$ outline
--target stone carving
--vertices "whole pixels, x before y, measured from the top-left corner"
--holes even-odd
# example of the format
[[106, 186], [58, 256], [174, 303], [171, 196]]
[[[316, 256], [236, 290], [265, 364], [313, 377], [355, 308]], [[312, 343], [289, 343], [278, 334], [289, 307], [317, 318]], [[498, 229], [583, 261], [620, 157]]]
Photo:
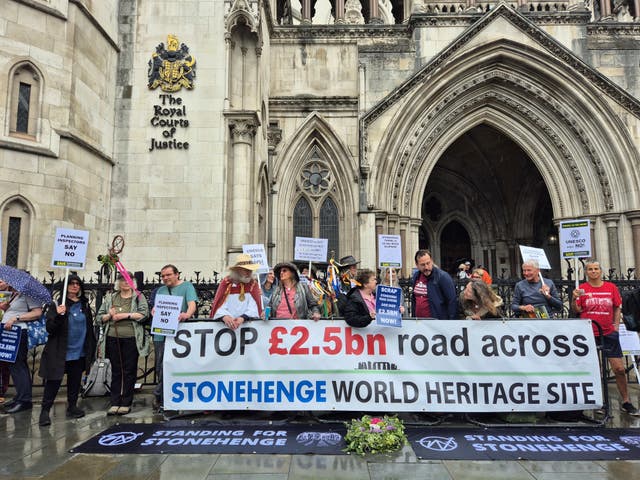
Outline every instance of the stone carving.
[[302, 189], [312, 196], [317, 197], [322, 195], [330, 189], [333, 179], [329, 168], [318, 161], [314, 161], [304, 166], [301, 173], [299, 182]]
[[148, 88], [153, 90], [159, 87], [166, 92], [176, 92], [184, 88], [189, 89], [193, 89], [194, 85], [196, 60], [190, 53], [188, 48], [184, 43], [180, 44], [177, 37], [170, 34], [167, 38], [167, 48], [162, 42], [157, 46], [148, 63]]
[[362, 14], [362, 6], [360, 0], [346, 0], [345, 7], [345, 11], [344, 22], [347, 24], [364, 24], [364, 18]]
[[225, 0], [225, 25], [227, 32], [231, 32], [234, 26], [242, 19], [252, 32], [257, 33], [260, 27], [260, 15], [259, 0]]

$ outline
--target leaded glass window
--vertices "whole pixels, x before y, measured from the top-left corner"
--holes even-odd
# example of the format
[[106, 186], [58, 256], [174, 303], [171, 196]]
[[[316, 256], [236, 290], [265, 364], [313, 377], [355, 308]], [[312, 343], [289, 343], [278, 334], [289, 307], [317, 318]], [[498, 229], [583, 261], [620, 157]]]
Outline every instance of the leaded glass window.
[[302, 196], [295, 205], [293, 217], [293, 229], [294, 237], [313, 237], [313, 217], [311, 207], [308, 201]]
[[327, 197], [323, 203], [320, 210], [320, 238], [328, 238], [328, 249], [329, 253], [333, 251], [335, 255], [335, 258], [339, 258], [339, 213], [335, 203], [331, 197]]
[[10, 217], [9, 222], [7, 236], [6, 265], [7, 265], [17, 268], [20, 242], [20, 238], [21, 218], [17, 217]]
[[21, 82], [20, 81], [19, 88], [17, 116], [16, 132], [28, 133], [29, 121], [29, 114], [31, 91], [31, 85]]

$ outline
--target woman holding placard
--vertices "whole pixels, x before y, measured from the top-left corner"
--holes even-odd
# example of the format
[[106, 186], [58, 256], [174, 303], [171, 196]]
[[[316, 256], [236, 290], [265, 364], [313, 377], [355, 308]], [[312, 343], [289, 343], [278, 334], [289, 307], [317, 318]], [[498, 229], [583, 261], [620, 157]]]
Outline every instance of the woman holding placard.
[[77, 275], [71, 274], [68, 278], [65, 304], [59, 306], [51, 305], [47, 311], [46, 320], [46, 328], [49, 335], [41, 357], [39, 374], [45, 381], [39, 425], [46, 426], [51, 424], [49, 413], [59, 389], [63, 376], [67, 374], [67, 399], [68, 403], [66, 413], [67, 418], [82, 418], [86, 413], [76, 406], [79, 395], [83, 372], [88, 371], [95, 352], [96, 341], [93, 328], [93, 318], [89, 302], [85, 295], [83, 282]]
[[148, 356], [150, 347], [150, 338], [144, 329], [143, 323], [149, 315], [147, 300], [141, 295], [137, 295], [133, 288], [135, 281], [130, 272], [127, 279], [121, 275], [117, 277], [113, 294], [105, 298], [98, 312], [97, 317], [102, 324], [104, 331], [98, 347], [99, 357], [106, 357], [110, 360], [112, 368], [111, 397], [111, 406], [107, 412], [108, 415], [124, 415], [130, 412], [133, 400], [139, 355]]

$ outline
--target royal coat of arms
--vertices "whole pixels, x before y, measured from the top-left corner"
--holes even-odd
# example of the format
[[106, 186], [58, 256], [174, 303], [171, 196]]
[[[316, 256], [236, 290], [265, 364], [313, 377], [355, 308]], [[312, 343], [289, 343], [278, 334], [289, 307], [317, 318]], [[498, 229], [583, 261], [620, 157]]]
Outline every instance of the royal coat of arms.
[[157, 46], [149, 61], [148, 77], [149, 81], [148, 86], [151, 90], [155, 89], [159, 86], [164, 92], [177, 92], [183, 87], [191, 90], [194, 86], [196, 60], [189, 52], [188, 48], [184, 43], [180, 44], [178, 38], [173, 35], [168, 35], [167, 40], [167, 48], [162, 42]]

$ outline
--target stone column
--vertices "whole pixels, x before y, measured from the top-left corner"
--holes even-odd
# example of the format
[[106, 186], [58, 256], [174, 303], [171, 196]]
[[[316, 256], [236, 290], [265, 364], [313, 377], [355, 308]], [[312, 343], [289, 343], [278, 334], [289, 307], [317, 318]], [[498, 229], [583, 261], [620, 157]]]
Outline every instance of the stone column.
[[369, 0], [369, 18], [367, 23], [382, 23], [382, 20], [381, 20], [379, 11], [378, 0]]
[[607, 18], [611, 16], [611, 7], [610, 0], [600, 0], [601, 15], [601, 19], [603, 19]]
[[251, 230], [254, 192], [251, 191], [253, 170], [252, 165], [253, 141], [258, 124], [255, 114], [246, 113], [242, 115], [235, 115], [229, 119], [229, 126], [232, 146], [229, 161], [231, 167], [229, 188], [231, 192], [231, 205], [230, 214], [227, 218], [228, 225], [231, 233], [230, 238], [230, 252], [240, 251], [243, 244], [251, 243]]
[[267, 219], [268, 223], [267, 228], [267, 246], [266, 244], [268, 258], [273, 258], [273, 249], [274, 245], [273, 236], [273, 203], [274, 191], [272, 187], [275, 181], [273, 177], [273, 168], [274, 158], [276, 155], [276, 149], [282, 138], [282, 131], [276, 123], [269, 126], [267, 133], [268, 149], [267, 166], [267, 175], [269, 184], [267, 212]]
[[338, 24], [343, 24], [344, 22], [345, 4], [345, 0], [335, 0], [335, 23]]
[[412, 218], [409, 222], [409, 228], [406, 251], [404, 253], [403, 270], [403, 274], [405, 277], [409, 277], [415, 265], [415, 261], [414, 257], [419, 247], [419, 230], [422, 225], [422, 218]]
[[401, 248], [403, 252], [407, 251], [407, 232], [410, 231], [410, 219], [406, 217], [400, 219], [400, 227], [399, 231], [401, 243]]
[[615, 273], [619, 275], [621, 274], [620, 261], [620, 256], [618, 236], [618, 226], [620, 215], [618, 214], [607, 214], [602, 217], [607, 229], [607, 238], [609, 250], [609, 269], [615, 269]]
[[631, 212], [626, 212], [625, 215], [629, 220], [631, 224], [633, 249], [634, 257], [635, 276], [640, 279], [640, 210], [636, 210]]
[[312, 23], [311, 12], [311, 0], [302, 0], [302, 19], [301, 23], [306, 24], [310, 24]]

